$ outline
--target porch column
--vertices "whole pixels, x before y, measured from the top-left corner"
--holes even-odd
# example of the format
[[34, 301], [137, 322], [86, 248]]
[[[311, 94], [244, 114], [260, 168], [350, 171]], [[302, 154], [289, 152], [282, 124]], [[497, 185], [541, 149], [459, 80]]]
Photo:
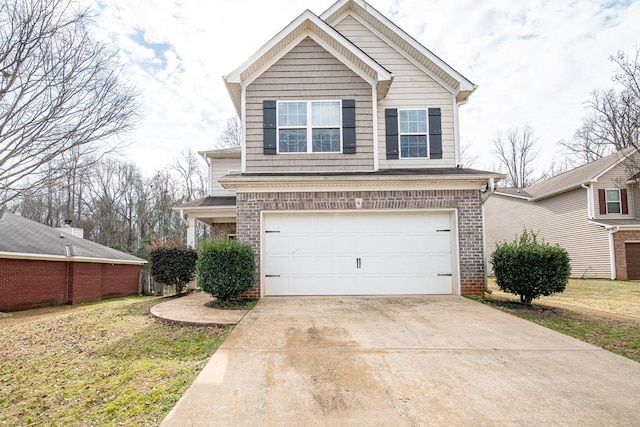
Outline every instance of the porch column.
[[186, 220], [188, 221], [187, 236], [187, 246], [196, 250], [197, 246], [197, 223], [195, 217], [190, 217]]

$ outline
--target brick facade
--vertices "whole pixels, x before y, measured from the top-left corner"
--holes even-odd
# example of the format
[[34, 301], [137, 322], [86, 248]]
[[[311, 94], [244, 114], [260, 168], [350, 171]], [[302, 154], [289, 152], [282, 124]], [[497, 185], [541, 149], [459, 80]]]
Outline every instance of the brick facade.
[[[410, 190], [406, 191], [367, 191], [345, 192], [295, 192], [237, 193], [237, 239], [251, 244], [256, 252], [258, 278], [260, 271], [260, 251], [261, 228], [260, 211], [301, 210], [356, 210], [355, 199], [362, 199], [362, 208], [357, 210], [439, 209], [457, 209], [461, 294], [466, 295], [484, 295], [485, 281], [481, 201], [480, 192], [472, 190]], [[248, 294], [259, 297], [260, 293], [260, 283]]]
[[100, 300], [104, 298], [138, 294], [140, 265], [123, 265], [54, 261], [8, 259], [0, 259], [0, 311], [14, 311], [69, 303], [73, 304]]
[[227, 239], [229, 235], [236, 235], [236, 223], [213, 223], [210, 228], [211, 230], [211, 239]]
[[615, 261], [616, 267], [616, 280], [628, 280], [626, 258], [625, 244], [627, 241], [640, 242], [640, 230], [627, 230], [623, 231], [619, 231], [613, 234], [614, 240]]

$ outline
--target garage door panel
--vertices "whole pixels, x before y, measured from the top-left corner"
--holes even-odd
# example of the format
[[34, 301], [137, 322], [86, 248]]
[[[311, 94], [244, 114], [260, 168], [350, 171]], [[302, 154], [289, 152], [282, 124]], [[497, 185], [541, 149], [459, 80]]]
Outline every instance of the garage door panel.
[[264, 219], [264, 229], [277, 232], [264, 234], [265, 274], [279, 277], [265, 277], [265, 294], [270, 295], [350, 295], [452, 293], [453, 289], [451, 248], [450, 213], [410, 212], [406, 213], [333, 213], [267, 214]]

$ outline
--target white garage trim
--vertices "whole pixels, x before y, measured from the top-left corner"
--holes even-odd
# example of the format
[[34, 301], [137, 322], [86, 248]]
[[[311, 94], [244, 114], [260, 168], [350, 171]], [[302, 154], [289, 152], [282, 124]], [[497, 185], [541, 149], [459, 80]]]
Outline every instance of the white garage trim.
[[[363, 295], [386, 294], [460, 294], [460, 278], [457, 209], [406, 209], [386, 210], [322, 210], [262, 211], [260, 216], [261, 232], [260, 257], [261, 267], [261, 296], [280, 295]], [[300, 281], [300, 288], [294, 291], [291, 276]], [[310, 233], [307, 227], [317, 227], [318, 233]], [[395, 234], [396, 225], [403, 230]], [[344, 252], [334, 250], [338, 247], [344, 248]], [[415, 237], [410, 231], [416, 226]], [[266, 231], [265, 226], [276, 229]], [[360, 232], [364, 238], [358, 238]], [[362, 251], [363, 257], [357, 257]]]

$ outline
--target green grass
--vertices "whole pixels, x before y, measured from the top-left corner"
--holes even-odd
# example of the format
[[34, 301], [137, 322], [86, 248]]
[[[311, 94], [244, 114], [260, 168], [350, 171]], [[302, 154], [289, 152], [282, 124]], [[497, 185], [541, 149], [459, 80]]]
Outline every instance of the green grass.
[[494, 282], [489, 283], [493, 293], [482, 302], [515, 315], [621, 355], [640, 363], [640, 283], [602, 280], [577, 280], [571, 279], [564, 293], [535, 300], [532, 307], [523, 306], [516, 302], [519, 297], [499, 291]]
[[144, 298], [127, 298], [79, 307], [22, 313], [0, 319], [0, 425], [49, 425], [154, 426], [158, 424], [178, 400], [228, 333], [229, 328], [184, 326], [159, 322], [148, 314], [149, 308], [160, 300]]

